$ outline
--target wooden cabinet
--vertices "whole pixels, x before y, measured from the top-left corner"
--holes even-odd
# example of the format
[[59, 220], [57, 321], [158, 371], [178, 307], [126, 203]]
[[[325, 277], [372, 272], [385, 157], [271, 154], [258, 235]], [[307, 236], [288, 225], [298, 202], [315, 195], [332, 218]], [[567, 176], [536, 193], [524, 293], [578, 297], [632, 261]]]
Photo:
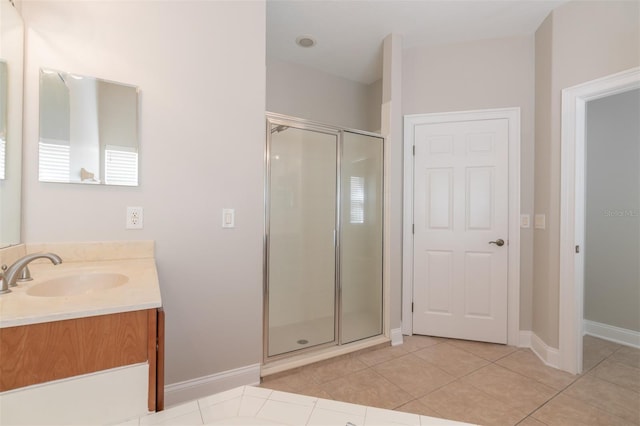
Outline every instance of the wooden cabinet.
[[149, 384], [148, 407], [149, 411], [161, 411], [164, 405], [164, 313], [162, 309], [143, 310], [4, 328], [0, 329], [0, 392], [16, 389], [23, 387], [139, 363], [149, 362]]

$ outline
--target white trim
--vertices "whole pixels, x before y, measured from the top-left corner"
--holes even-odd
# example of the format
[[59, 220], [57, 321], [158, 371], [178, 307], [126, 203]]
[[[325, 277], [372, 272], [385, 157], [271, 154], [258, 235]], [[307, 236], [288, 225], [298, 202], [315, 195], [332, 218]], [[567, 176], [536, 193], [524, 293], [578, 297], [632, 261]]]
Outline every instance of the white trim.
[[[584, 222], [585, 168], [584, 158], [585, 152], [585, 108], [586, 102], [634, 89], [640, 88], [640, 66], [632, 69], [562, 90], [561, 178], [560, 226], [559, 341], [559, 368], [574, 374], [580, 373], [582, 369], [582, 337], [584, 278], [584, 241], [585, 226]], [[574, 252], [576, 244], [583, 248], [578, 255]]]
[[391, 120], [392, 105], [390, 101], [381, 105], [382, 122], [381, 126], [386, 132], [383, 148], [383, 189], [384, 193], [383, 198], [384, 201], [383, 212], [384, 221], [383, 226], [383, 318], [384, 336], [390, 339], [391, 315], [390, 303], [391, 295], [391, 207], [390, 180], [391, 134], [389, 131]]
[[509, 259], [508, 272], [508, 302], [507, 341], [508, 345], [518, 345], [520, 334], [519, 326], [520, 318], [520, 167], [521, 163], [520, 154], [521, 139], [520, 126], [520, 107], [509, 108], [427, 114], [406, 115], [404, 122], [404, 180], [403, 259], [402, 333], [411, 336], [413, 328], [411, 309], [413, 294], [413, 235], [412, 231], [413, 217], [413, 178], [414, 174], [413, 159], [413, 145], [415, 126], [421, 124], [498, 119], [507, 119], [509, 124], [509, 234], [508, 255]]
[[184, 402], [193, 400], [226, 390], [245, 385], [256, 385], [260, 383], [260, 363], [247, 366], [189, 380], [168, 385], [165, 386], [165, 403], [167, 407], [175, 405]]
[[390, 334], [391, 340], [391, 345], [394, 346], [401, 345], [403, 344], [403, 340], [402, 329], [400, 328], [396, 328], [391, 330]]
[[558, 350], [549, 346], [541, 339], [534, 333], [532, 331], [531, 336], [530, 349], [538, 356], [545, 365], [555, 368], [559, 368], [559, 364], [560, 358]]
[[584, 334], [589, 335], [606, 340], [640, 349], [640, 332], [610, 325], [587, 320], [583, 321]]

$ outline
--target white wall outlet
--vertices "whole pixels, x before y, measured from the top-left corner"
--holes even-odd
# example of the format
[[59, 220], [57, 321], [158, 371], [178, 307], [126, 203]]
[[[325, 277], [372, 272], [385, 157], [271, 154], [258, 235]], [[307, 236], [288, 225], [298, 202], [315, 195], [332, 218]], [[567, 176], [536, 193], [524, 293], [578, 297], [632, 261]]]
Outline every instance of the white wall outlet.
[[525, 228], [530, 228], [530, 215], [528, 214], [522, 214], [521, 217], [520, 224], [521, 228], [527, 229]]
[[535, 229], [545, 229], [546, 227], [546, 215], [544, 214], [535, 214], [534, 219], [534, 225]]
[[235, 216], [234, 209], [228, 208], [224, 208], [222, 211], [222, 227], [225, 228], [234, 228], [235, 226]]
[[143, 207], [127, 207], [126, 224], [126, 229], [143, 229]]

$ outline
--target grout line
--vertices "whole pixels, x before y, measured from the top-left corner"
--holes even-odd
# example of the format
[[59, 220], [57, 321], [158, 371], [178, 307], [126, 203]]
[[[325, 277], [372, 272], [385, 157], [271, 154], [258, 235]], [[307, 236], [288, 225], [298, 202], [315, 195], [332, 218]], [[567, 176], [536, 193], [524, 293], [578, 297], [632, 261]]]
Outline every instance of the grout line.
[[531, 416], [532, 415], [527, 415], [526, 417], [519, 421], [515, 426], [523, 424], [524, 422], [525, 421], [530, 418], [539, 423], [546, 426], [549, 424], [543, 422], [540, 420], [536, 418]]
[[199, 413], [202, 424], [203, 426], [205, 423], [203, 414], [202, 409], [199, 402], [198, 403], [198, 413]]
[[312, 408], [309, 414], [305, 423], [303, 424], [308, 425], [313, 414], [316, 408], [319, 398], [316, 398], [316, 401], [314, 401]]

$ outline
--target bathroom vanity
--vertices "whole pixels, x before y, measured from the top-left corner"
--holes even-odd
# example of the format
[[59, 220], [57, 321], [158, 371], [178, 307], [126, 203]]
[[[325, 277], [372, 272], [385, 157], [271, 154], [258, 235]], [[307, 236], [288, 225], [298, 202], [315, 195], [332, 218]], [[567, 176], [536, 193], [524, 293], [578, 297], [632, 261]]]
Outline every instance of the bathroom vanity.
[[153, 251], [153, 242], [29, 245], [26, 252], [56, 252], [64, 261], [57, 267], [48, 262], [29, 264], [33, 280], [11, 288], [11, 292], [0, 296], [0, 423], [32, 423], [65, 424], [112, 423], [164, 409], [164, 318]]

